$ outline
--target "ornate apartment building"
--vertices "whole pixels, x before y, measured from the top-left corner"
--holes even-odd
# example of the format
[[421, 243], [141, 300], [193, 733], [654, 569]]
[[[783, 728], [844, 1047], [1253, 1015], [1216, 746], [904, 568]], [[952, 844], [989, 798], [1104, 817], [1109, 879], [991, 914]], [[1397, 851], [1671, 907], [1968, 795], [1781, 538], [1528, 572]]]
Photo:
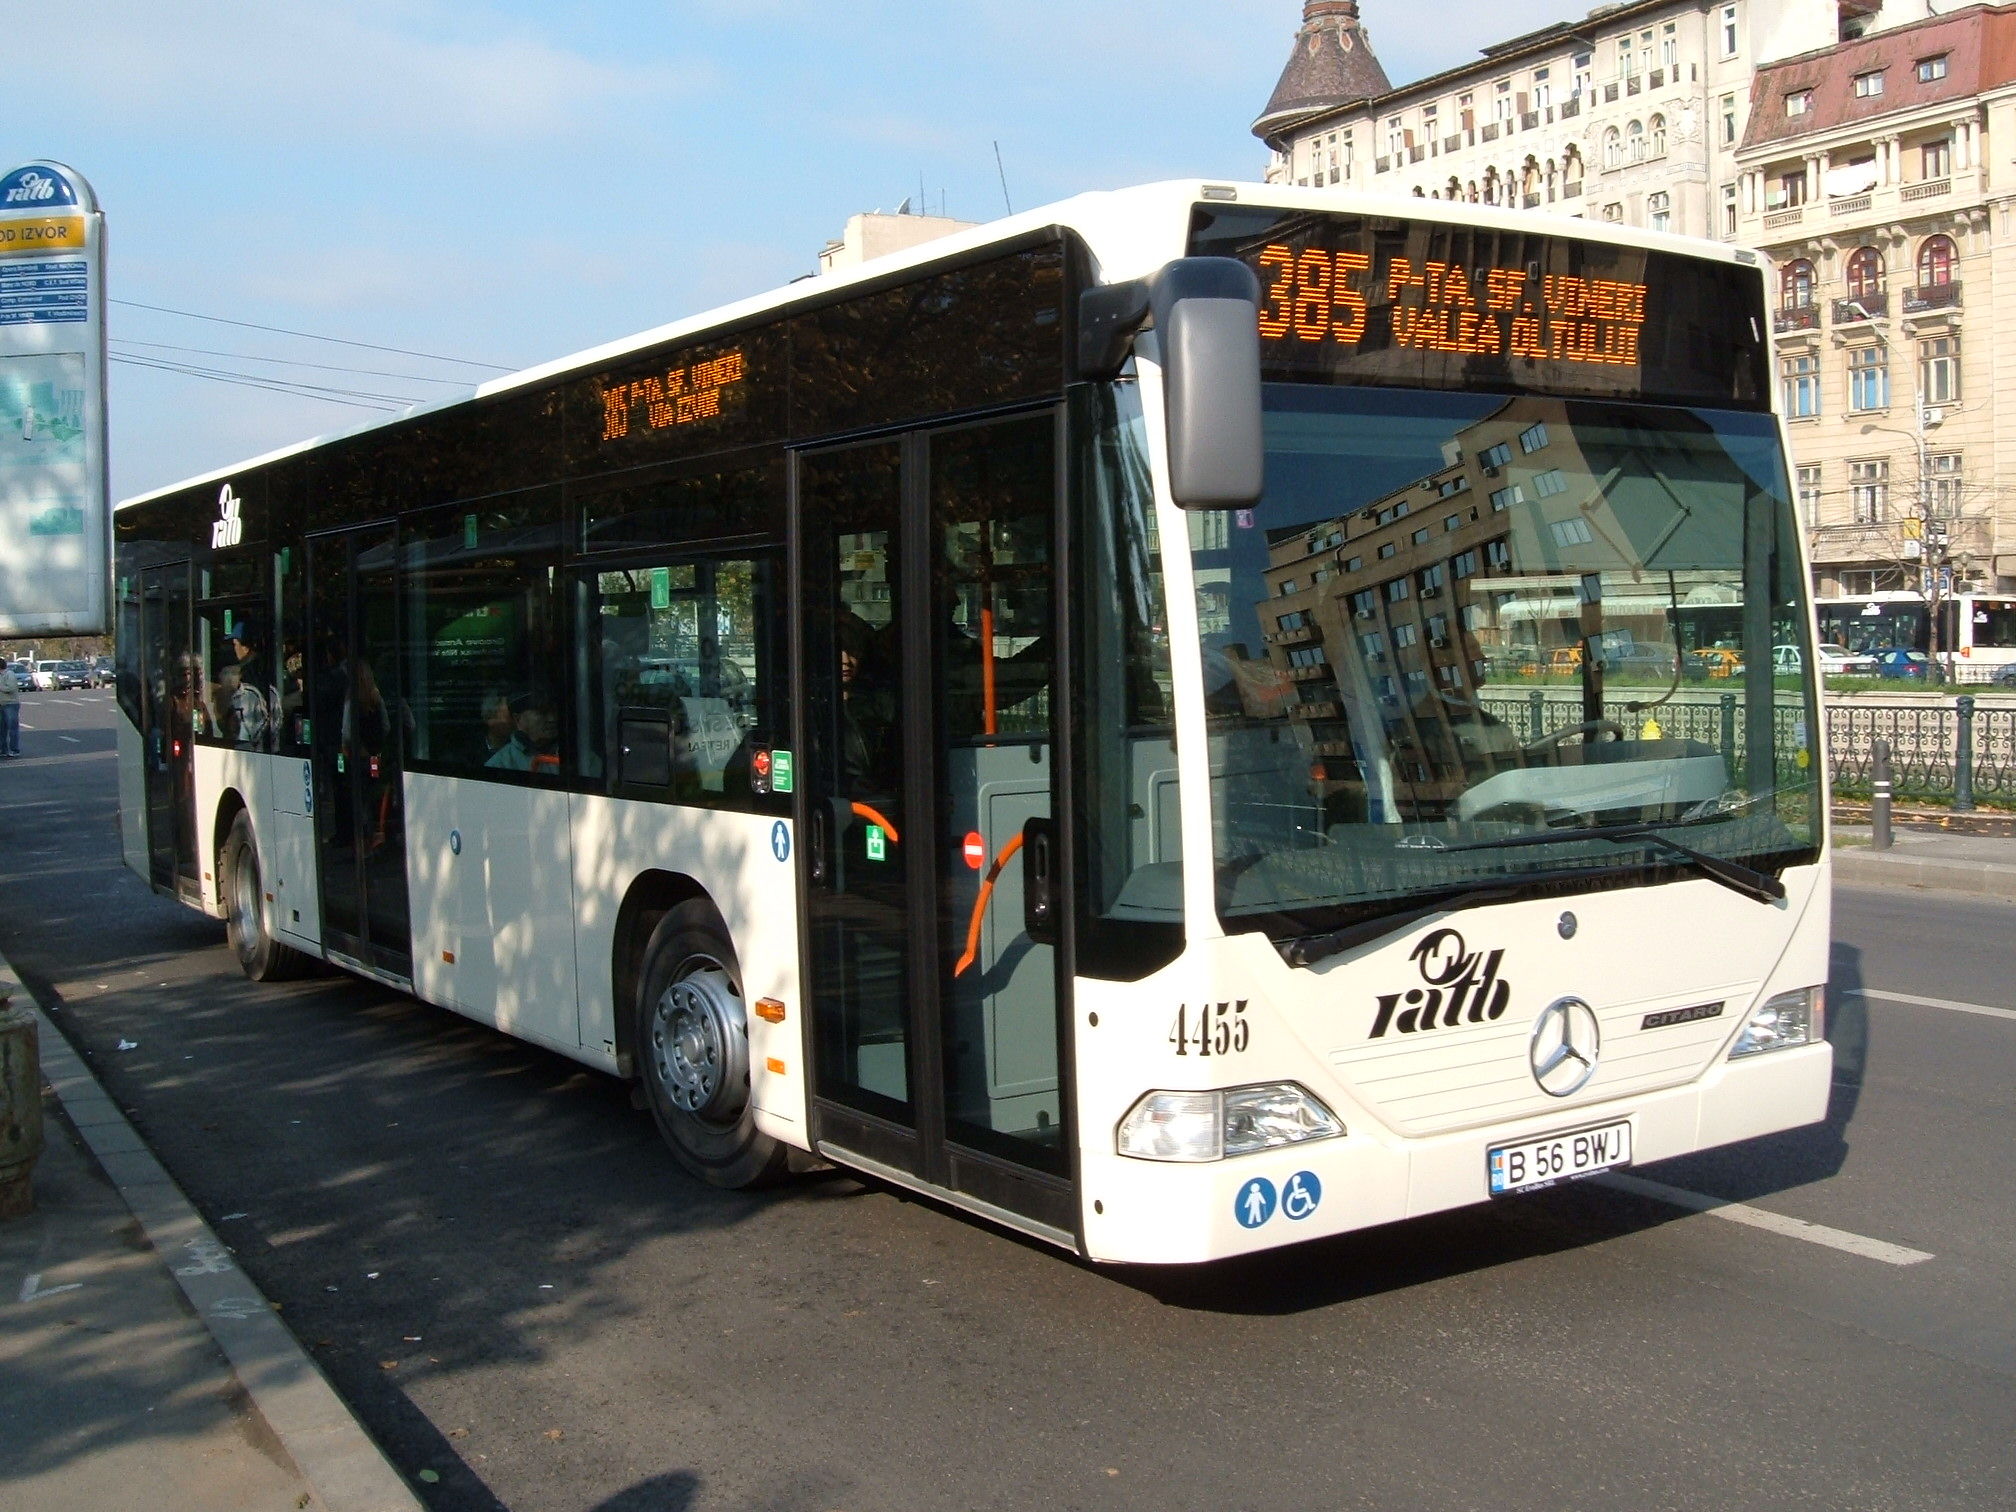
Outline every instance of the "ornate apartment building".
[[1374, 56], [1354, 0], [1307, 0], [1291, 59], [1253, 131], [1274, 150], [1268, 180], [1485, 203], [1705, 236], [1736, 236], [1736, 153], [1746, 127], [1752, 75], [1762, 63], [1833, 43], [1844, 24], [1838, 0], [1658, 0], [1600, 6], [1580, 18], [1486, 47], [1480, 59], [1395, 89]]
[[1943, 565], [1955, 590], [2016, 593], [2016, 441], [2003, 421], [2016, 413], [2002, 398], [2016, 379], [2016, 352], [1993, 332], [2016, 325], [2016, 251], [2009, 240], [2016, 184], [2016, 6], [1973, 6], [1779, 61], [1758, 72], [1740, 152], [1738, 237], [1765, 250], [1776, 266], [1775, 338], [1782, 394], [1820, 592], [1850, 595], [1922, 588], [1926, 567]]

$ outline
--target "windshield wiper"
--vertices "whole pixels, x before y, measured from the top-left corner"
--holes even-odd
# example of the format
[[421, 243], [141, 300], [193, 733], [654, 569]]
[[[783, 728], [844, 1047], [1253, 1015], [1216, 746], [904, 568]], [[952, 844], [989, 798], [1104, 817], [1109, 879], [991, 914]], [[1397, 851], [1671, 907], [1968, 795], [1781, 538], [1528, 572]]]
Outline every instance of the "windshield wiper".
[[1531, 833], [1490, 840], [1467, 842], [1443, 847], [1450, 852], [1519, 848], [1534, 845], [1596, 839], [1619, 843], [1634, 840], [1649, 840], [1688, 860], [1703, 876], [1759, 902], [1771, 903], [1786, 897], [1785, 885], [1776, 876], [1730, 860], [1705, 853], [1674, 839], [1652, 824], [1614, 826], [1595, 826]]
[[1521, 900], [1534, 895], [1547, 893], [1564, 883], [1576, 883], [1636, 871], [1635, 866], [1591, 869], [1573, 869], [1534, 873], [1513, 880], [1492, 879], [1453, 888], [1407, 908], [1365, 919], [1322, 935], [1277, 942], [1277, 948], [1289, 966], [1309, 966], [1366, 941], [1392, 934], [1428, 917], [1474, 907]]

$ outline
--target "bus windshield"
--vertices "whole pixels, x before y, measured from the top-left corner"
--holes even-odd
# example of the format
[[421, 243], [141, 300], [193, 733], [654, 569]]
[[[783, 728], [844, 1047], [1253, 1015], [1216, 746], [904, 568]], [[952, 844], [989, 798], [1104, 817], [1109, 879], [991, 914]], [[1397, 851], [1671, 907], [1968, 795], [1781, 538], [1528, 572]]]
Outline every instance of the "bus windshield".
[[[1811, 857], [1817, 838], [1813, 657], [1773, 655], [1808, 643], [1796, 532], [1775, 425], [1769, 414], [1546, 397], [1270, 383], [1266, 396], [1267, 492], [1257, 509], [1190, 515], [1209, 738], [1218, 905], [1229, 927], [1263, 927], [1278, 938], [1332, 929], [1479, 887], [1560, 877], [1567, 887], [1616, 884], [1675, 863], [1654, 835], [1685, 825], [1690, 848], [1766, 870]], [[1599, 832], [1630, 826], [1636, 838], [1620, 845]]]

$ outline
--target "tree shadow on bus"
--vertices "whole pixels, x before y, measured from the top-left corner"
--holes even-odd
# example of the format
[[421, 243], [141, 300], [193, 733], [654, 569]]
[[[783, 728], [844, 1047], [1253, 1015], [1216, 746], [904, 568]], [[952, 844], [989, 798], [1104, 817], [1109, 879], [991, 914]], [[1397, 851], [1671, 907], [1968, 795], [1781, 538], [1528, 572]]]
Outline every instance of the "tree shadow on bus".
[[[1609, 1242], [1690, 1216], [1690, 1210], [1592, 1182], [1583, 1182], [1198, 1267], [1127, 1267], [1109, 1273], [1172, 1307], [1237, 1314], [1282, 1315], [1353, 1301], [1487, 1269]], [[1854, 947], [1835, 944], [1828, 1005], [1828, 1038], [1835, 1050], [1834, 1078], [1826, 1117], [1819, 1123], [1634, 1170], [1649, 1180], [1734, 1201], [1747, 1201], [1825, 1180], [1842, 1169], [1867, 1065], [1870, 1029], [1862, 988], [1861, 955]]]

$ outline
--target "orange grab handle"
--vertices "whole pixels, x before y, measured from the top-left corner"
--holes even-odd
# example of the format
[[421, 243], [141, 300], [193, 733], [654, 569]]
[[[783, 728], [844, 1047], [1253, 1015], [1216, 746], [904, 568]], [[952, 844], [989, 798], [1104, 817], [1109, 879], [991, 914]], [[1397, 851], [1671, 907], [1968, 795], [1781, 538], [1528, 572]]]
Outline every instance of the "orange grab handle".
[[973, 963], [977, 955], [982, 923], [997, 880], [1008, 861], [1013, 858], [1023, 845], [1023, 834], [1018, 831], [1004, 846], [990, 868], [980, 887], [970, 918], [965, 951], [954, 967], [954, 977], [962, 975]]
[[888, 839], [893, 843], [900, 843], [900, 836], [896, 828], [887, 817], [871, 806], [860, 802], [852, 802], [850, 806], [854, 815], [882, 827], [887, 833]]

